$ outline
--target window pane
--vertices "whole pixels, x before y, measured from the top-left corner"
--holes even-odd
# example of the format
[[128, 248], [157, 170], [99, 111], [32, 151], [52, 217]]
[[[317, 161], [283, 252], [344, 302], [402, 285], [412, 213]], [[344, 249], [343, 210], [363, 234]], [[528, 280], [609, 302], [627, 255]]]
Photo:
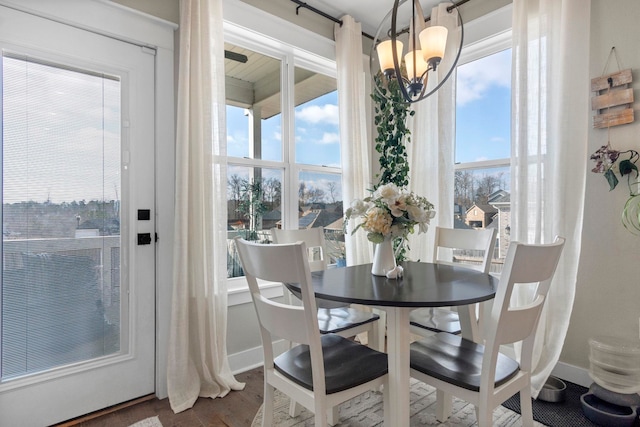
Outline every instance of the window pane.
[[2, 57], [3, 116], [2, 129], [3, 170], [2, 207], [3, 232], [1, 290], [1, 379], [33, 373], [72, 363], [116, 353], [120, 350], [120, 202], [121, 186], [120, 163], [120, 81], [96, 74], [18, 58]]
[[493, 258], [492, 271], [500, 271], [510, 240], [510, 168], [506, 166], [501, 168], [483, 169], [471, 169], [457, 170], [455, 174], [454, 195], [454, 224], [456, 228], [497, 228], [498, 232], [496, 247]]
[[511, 49], [490, 55], [457, 67], [456, 133], [455, 163], [462, 163], [486, 160], [510, 158], [511, 100]]
[[243, 275], [233, 241], [236, 236], [240, 236], [248, 240], [269, 243], [271, 239], [269, 229], [281, 226], [281, 211], [282, 171], [277, 169], [256, 168], [236, 166], [229, 166], [228, 171], [227, 197], [228, 201], [228, 277], [237, 277]]
[[228, 155], [232, 157], [251, 158], [278, 161], [282, 161], [281, 116], [281, 61], [271, 57], [226, 43], [225, 48], [225, 63], [227, 110], [227, 129]]
[[298, 229], [324, 227], [327, 244], [327, 251], [330, 257], [330, 263], [334, 263], [339, 259], [344, 257], [343, 212], [341, 178], [339, 174], [322, 173], [303, 171], [299, 175], [299, 208]]
[[336, 84], [335, 79], [296, 67], [296, 77], [295, 94], [296, 98], [295, 121], [296, 163], [340, 167], [340, 147], [339, 120]]

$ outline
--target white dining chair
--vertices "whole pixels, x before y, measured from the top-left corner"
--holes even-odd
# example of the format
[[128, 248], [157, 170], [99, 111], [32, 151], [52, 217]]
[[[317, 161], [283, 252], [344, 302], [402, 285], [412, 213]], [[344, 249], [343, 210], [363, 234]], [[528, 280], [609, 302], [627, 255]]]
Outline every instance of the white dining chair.
[[[565, 238], [557, 237], [553, 243], [537, 245], [511, 242], [498, 286], [492, 310], [487, 322], [487, 330], [484, 345], [444, 332], [413, 342], [410, 347], [410, 376], [437, 388], [439, 392], [456, 396], [475, 405], [478, 425], [484, 427], [492, 426], [494, 408], [519, 391], [523, 426], [533, 426], [530, 380], [534, 341], [541, 312], [565, 242]], [[512, 306], [511, 297], [515, 286], [535, 286], [531, 300], [525, 305]], [[499, 351], [501, 345], [510, 344], [522, 342], [521, 363], [517, 362]]]
[[[381, 314], [350, 307], [348, 304], [316, 298], [316, 303], [318, 307], [318, 321], [321, 334], [336, 333], [344, 337], [352, 337], [362, 333], [367, 333], [367, 342], [369, 346], [380, 351], [384, 351], [384, 316], [381, 321]], [[323, 226], [315, 228], [292, 230], [272, 228], [271, 233], [274, 243], [292, 243], [300, 241], [305, 242], [308, 253], [307, 259], [312, 272], [324, 270], [328, 267], [328, 257], [326, 251], [325, 235]], [[290, 291], [285, 286], [284, 293], [286, 303], [292, 303]]]
[[[497, 229], [459, 229], [435, 227], [435, 241], [432, 262], [434, 263], [459, 266], [487, 273], [489, 272], [492, 257], [496, 241]], [[468, 307], [460, 307], [456, 309], [445, 307], [426, 307], [414, 310], [410, 314], [411, 333], [425, 337], [440, 332], [446, 332], [454, 334], [461, 334], [461, 324], [457, 310], [470, 310], [470, 316], [478, 322], [482, 321], [482, 309], [475, 304]], [[479, 264], [454, 262], [453, 253], [454, 248], [482, 253], [482, 259]], [[480, 324], [477, 329], [483, 330]]]
[[[337, 405], [372, 389], [384, 389], [384, 411], [388, 413], [388, 366], [387, 355], [335, 334], [320, 334], [313, 288], [305, 243], [263, 245], [246, 241], [238, 237], [235, 240], [242, 265], [247, 279], [259, 322], [264, 356], [264, 380], [263, 427], [272, 426], [274, 392], [276, 388], [314, 413], [316, 426], [326, 426], [328, 422], [337, 422]], [[302, 306], [284, 304], [272, 301], [261, 294], [258, 284], [258, 279], [274, 282], [300, 283]], [[274, 340], [280, 338], [299, 344], [276, 357], [273, 347]]]

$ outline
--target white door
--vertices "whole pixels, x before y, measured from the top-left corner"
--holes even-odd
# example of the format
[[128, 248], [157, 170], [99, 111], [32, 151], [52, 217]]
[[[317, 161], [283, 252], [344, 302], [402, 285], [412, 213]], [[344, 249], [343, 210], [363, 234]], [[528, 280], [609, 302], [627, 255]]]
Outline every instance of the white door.
[[154, 392], [154, 285], [154, 51], [0, 5], [2, 182], [3, 241], [0, 297], [0, 426], [46, 426]]

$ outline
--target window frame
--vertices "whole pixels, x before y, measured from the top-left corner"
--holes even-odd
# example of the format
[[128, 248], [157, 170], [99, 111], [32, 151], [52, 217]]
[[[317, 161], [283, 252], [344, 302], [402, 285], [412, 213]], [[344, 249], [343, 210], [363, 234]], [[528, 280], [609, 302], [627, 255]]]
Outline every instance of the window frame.
[[[330, 46], [330, 51], [335, 55], [335, 43], [316, 34], [300, 33], [299, 29], [290, 34], [296, 34], [296, 40], [278, 40], [268, 33], [274, 26], [264, 24], [265, 19], [273, 21], [273, 17], [262, 17], [260, 28], [269, 27], [264, 33], [259, 33], [225, 20], [224, 31], [225, 42], [266, 55], [281, 61], [280, 85], [281, 99], [282, 161], [265, 160], [252, 158], [226, 157], [227, 166], [257, 167], [282, 170], [282, 219], [284, 228], [291, 228], [298, 217], [298, 178], [301, 172], [310, 172], [329, 173], [342, 175], [342, 168], [326, 166], [295, 163], [295, 125], [294, 78], [295, 68], [298, 67], [337, 79], [337, 67], [334, 58], [326, 56], [327, 46]], [[248, 292], [248, 285], [245, 277], [227, 278], [228, 306], [251, 302]], [[282, 285], [264, 282], [260, 284], [261, 288], [265, 288], [269, 297], [277, 297], [282, 295]], [[291, 24], [279, 22], [274, 28], [286, 27]], [[308, 50], [304, 47], [313, 46], [315, 51]]]

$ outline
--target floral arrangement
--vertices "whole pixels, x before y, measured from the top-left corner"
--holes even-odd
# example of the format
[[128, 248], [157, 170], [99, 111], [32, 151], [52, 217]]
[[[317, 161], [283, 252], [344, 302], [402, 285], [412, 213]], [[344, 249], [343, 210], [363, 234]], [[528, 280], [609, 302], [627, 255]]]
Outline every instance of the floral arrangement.
[[377, 188], [370, 197], [355, 200], [345, 214], [345, 228], [351, 219], [359, 218], [360, 222], [354, 229], [352, 234], [361, 228], [366, 231], [368, 240], [374, 243], [382, 243], [387, 237], [392, 239], [401, 238], [405, 239], [408, 235], [414, 233], [417, 226], [419, 233], [426, 232], [431, 219], [435, 216], [434, 206], [425, 198], [400, 188], [391, 182]]
[[619, 151], [612, 148], [609, 143], [601, 147], [589, 158], [595, 162], [595, 166], [591, 171], [595, 173], [602, 173], [605, 177], [609, 185], [611, 191], [619, 184], [618, 175], [622, 178], [627, 177], [627, 179], [630, 196], [625, 205], [622, 212], [622, 222], [625, 228], [633, 234], [640, 235], [640, 188], [639, 171], [636, 163], [640, 158], [640, 154], [634, 150]]

